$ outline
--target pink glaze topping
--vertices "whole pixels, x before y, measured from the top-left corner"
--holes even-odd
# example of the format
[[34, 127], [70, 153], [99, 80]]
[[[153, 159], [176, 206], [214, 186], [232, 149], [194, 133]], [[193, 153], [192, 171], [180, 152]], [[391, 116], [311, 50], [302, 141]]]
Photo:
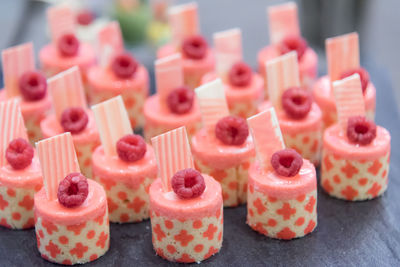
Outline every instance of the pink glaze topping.
[[317, 179], [314, 165], [307, 160], [303, 159], [303, 165], [298, 174], [293, 177], [286, 177], [280, 176], [273, 171], [264, 172], [257, 162], [251, 164], [249, 171], [249, 176], [248, 185], [253, 187], [255, 191], [261, 192], [266, 194], [270, 197], [276, 198], [280, 200], [285, 200], [294, 199], [299, 196], [304, 195], [312, 191], [317, 189]]
[[39, 192], [35, 194], [34, 201], [34, 207], [36, 216], [53, 223], [65, 225], [74, 225], [94, 219], [102, 215], [106, 212], [107, 205], [106, 194], [102, 186], [96, 182], [88, 178], [89, 192], [88, 196], [81, 206], [73, 208], [68, 208], [61, 205], [56, 198], [50, 201], [47, 198], [44, 187]]
[[208, 175], [202, 174], [206, 184], [206, 189], [199, 197], [190, 199], [181, 199], [172, 191], [164, 193], [160, 179], [155, 180], [152, 184], [149, 191], [150, 197], [150, 205], [152, 211], [160, 215], [172, 219], [185, 220], [192, 219], [190, 220], [201, 219], [210, 216], [215, 216], [216, 212], [221, 209], [223, 203], [222, 198], [221, 186], [218, 182]]
[[43, 179], [41, 170], [40, 163], [37, 157], [34, 157], [31, 164], [27, 167], [21, 170], [16, 170], [8, 164], [0, 168], [0, 186], [13, 187], [21, 188], [22, 187], [36, 188], [38, 185], [41, 189]]
[[132, 163], [129, 163], [121, 160], [117, 155], [113, 156], [107, 156], [104, 152], [104, 150], [102, 146], [97, 147], [97, 148], [92, 155], [92, 159], [93, 171], [97, 175], [108, 180], [113, 180], [117, 182], [122, 182], [131, 188], [136, 189], [140, 186], [145, 177], [155, 177], [157, 174], [157, 165], [155, 157], [153, 148], [149, 145], [147, 145], [147, 150], [143, 158], [139, 160]]
[[238, 146], [236, 145], [229, 146], [224, 144], [219, 140], [213, 136], [209, 137], [205, 129], [203, 127], [192, 139], [192, 152], [194, 157], [209, 165], [214, 168], [223, 169], [232, 167], [238, 165], [242, 162], [249, 159], [251, 157], [255, 156], [255, 152], [254, 147], [251, 136], [249, 135], [246, 140], [243, 144]]
[[383, 156], [390, 152], [390, 143], [391, 137], [389, 132], [383, 127], [377, 126], [376, 133], [376, 137], [370, 144], [366, 145], [360, 145], [349, 142], [346, 136], [346, 133], [344, 133], [338, 124], [336, 124], [325, 130], [323, 138], [323, 148], [333, 154], [346, 159], [355, 160], [373, 160]]

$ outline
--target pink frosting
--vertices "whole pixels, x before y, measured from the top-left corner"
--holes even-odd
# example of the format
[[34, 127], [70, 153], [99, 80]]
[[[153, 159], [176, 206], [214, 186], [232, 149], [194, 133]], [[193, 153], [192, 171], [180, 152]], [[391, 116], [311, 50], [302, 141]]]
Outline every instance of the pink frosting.
[[102, 186], [96, 182], [88, 178], [89, 192], [88, 196], [82, 205], [74, 208], [68, 208], [61, 205], [56, 198], [50, 202], [47, 198], [44, 187], [39, 192], [35, 194], [34, 201], [34, 207], [36, 216], [53, 223], [65, 225], [74, 225], [91, 220], [95, 219], [106, 212], [107, 206], [106, 194]]
[[[329, 77], [326, 75], [317, 80], [313, 88], [313, 92], [314, 98], [316, 102], [323, 110], [327, 110], [336, 111], [335, 99], [333, 94], [333, 90], [331, 90], [331, 85]], [[376, 91], [375, 87], [371, 81], [369, 83], [364, 95], [365, 103], [366, 110], [375, 110], [376, 96]]]
[[307, 160], [303, 158], [303, 165], [297, 175], [293, 177], [285, 177], [277, 175], [275, 171], [264, 172], [257, 161], [250, 165], [248, 185], [254, 187], [254, 191], [262, 192], [272, 197], [282, 200], [294, 199], [299, 196], [304, 195], [317, 189], [317, 180], [315, 166]]
[[[27, 101], [22, 98], [20, 103], [21, 111], [23, 117], [31, 115], [43, 114], [44, 113], [51, 108], [51, 99], [48, 92], [44, 98], [37, 101]], [[3, 88], [0, 92], [0, 101], [4, 101], [7, 100], [6, 92]]]
[[374, 160], [379, 158], [385, 155], [390, 152], [390, 143], [391, 137], [389, 132], [383, 127], [377, 126], [377, 134], [375, 139], [368, 145], [361, 145], [350, 143], [339, 125], [337, 123], [325, 130], [323, 140], [323, 149], [328, 150], [335, 155], [346, 159], [355, 160]]
[[190, 219], [195, 220], [210, 216], [215, 216], [216, 212], [221, 209], [223, 201], [222, 198], [222, 193], [220, 184], [210, 176], [202, 174], [205, 180], [206, 188], [202, 195], [196, 198], [190, 199], [180, 199], [173, 191], [166, 193], [163, 191], [161, 181], [160, 179], [155, 180], [152, 184], [149, 191], [150, 199], [150, 206], [152, 211], [157, 213], [162, 216], [167, 217], [171, 219], [186, 220]]
[[125, 89], [131, 89], [131, 88], [142, 91], [144, 87], [148, 88], [149, 79], [147, 70], [144, 66], [140, 65], [135, 74], [129, 79], [123, 79], [119, 78], [108, 68], [104, 68], [100, 66], [94, 66], [88, 70], [88, 83], [92, 86], [94, 90], [99, 91], [112, 91], [121, 92]]
[[176, 114], [162, 109], [159, 103], [159, 98], [157, 94], [156, 94], [149, 97], [145, 102], [143, 111], [145, 118], [151, 122], [155, 123], [159, 125], [165, 125], [172, 129], [198, 121], [201, 121], [201, 114], [196, 100], [195, 100], [191, 110], [185, 114]]
[[255, 156], [255, 152], [253, 142], [250, 133], [243, 145], [237, 146], [230, 146], [224, 144], [214, 136], [209, 137], [207, 133], [206, 129], [201, 129], [192, 139], [192, 150], [193, 156], [201, 161], [214, 168], [221, 169], [230, 168], [236, 166], [250, 158]]
[[[87, 114], [89, 119], [86, 128], [81, 132], [76, 134], [72, 134], [73, 139], [74, 143], [81, 144], [85, 144], [91, 142], [95, 140], [100, 140], [99, 134], [95, 122], [94, 116], [92, 110], [86, 109]], [[46, 118], [42, 120], [40, 125], [44, 140], [45, 139], [63, 133], [64, 131], [61, 125], [57, 120], [54, 114], [49, 114]]]
[[131, 188], [136, 189], [138, 188], [146, 177], [155, 177], [157, 174], [157, 165], [155, 157], [153, 148], [148, 144], [146, 153], [143, 158], [135, 162], [129, 163], [123, 161], [117, 156], [113, 156], [111, 157], [104, 154], [104, 150], [102, 146], [97, 147], [97, 148], [92, 155], [92, 160], [93, 172], [97, 175], [101, 177], [119, 182], [123, 182], [124, 183]]
[[41, 170], [40, 163], [37, 157], [35, 156], [32, 161], [31, 165], [21, 170], [16, 170], [8, 164], [0, 168], [0, 186], [4, 186], [14, 188], [35, 188], [35, 189], [39, 186], [40, 189], [43, 183], [43, 179]]

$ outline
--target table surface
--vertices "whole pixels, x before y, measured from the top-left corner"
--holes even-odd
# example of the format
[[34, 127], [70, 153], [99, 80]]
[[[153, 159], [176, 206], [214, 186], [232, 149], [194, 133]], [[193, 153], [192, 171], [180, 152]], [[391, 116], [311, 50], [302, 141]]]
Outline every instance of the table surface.
[[[381, 197], [371, 201], [353, 203], [331, 198], [324, 193], [320, 187], [318, 194], [318, 226], [313, 233], [303, 238], [290, 241], [280, 241], [267, 238], [251, 230], [246, 224], [246, 206], [224, 209], [224, 235], [223, 246], [220, 253], [203, 262], [203, 266], [242, 266], [246, 265], [257, 266], [273, 265], [282, 266], [330, 266], [334, 265], [343, 266], [400, 266], [400, 260], [400, 184], [400, 168], [398, 164], [400, 157], [399, 151], [395, 149], [400, 147], [399, 135], [400, 131], [399, 117], [390, 79], [386, 70], [379, 67], [374, 60], [365, 56], [362, 64], [370, 73], [371, 78], [377, 89], [377, 108], [376, 123], [390, 130], [392, 137], [392, 145], [391, 165], [389, 175], [389, 186], [387, 192]], [[124, 266], [131, 265], [146, 266], [159, 265], [174, 266], [156, 255], [152, 248], [150, 222], [146, 221], [138, 224], [127, 224], [123, 225], [111, 224], [111, 242], [110, 249], [107, 254], [94, 262], [87, 264], [87, 266]], [[54, 266], [41, 258], [37, 250], [34, 230], [15, 231], [0, 228], [0, 266]], [[148, 48], [143, 47], [132, 50], [141, 58], [149, 63], [153, 56]], [[44, 28], [40, 15], [30, 27], [37, 26], [41, 32]], [[40, 38], [30, 33], [29, 35], [41, 45], [45, 42], [42, 34]], [[320, 73], [324, 71], [324, 64], [322, 63]], [[29, 37], [25, 36], [19, 39], [24, 40]]]

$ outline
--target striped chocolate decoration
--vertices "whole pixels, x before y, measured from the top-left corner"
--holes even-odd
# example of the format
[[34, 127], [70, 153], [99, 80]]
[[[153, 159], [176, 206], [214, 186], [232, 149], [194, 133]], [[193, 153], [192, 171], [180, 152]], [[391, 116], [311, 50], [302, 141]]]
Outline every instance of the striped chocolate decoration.
[[114, 55], [118, 53], [123, 52], [124, 46], [122, 35], [119, 23], [116, 21], [112, 21], [106, 25], [99, 31], [97, 36], [98, 42], [98, 49], [100, 57], [99, 61], [101, 66], [105, 67], [109, 65], [111, 59]]
[[52, 42], [56, 43], [61, 36], [65, 34], [75, 33], [75, 16], [73, 11], [70, 7], [66, 6], [55, 6], [47, 9], [47, 18], [51, 36]]
[[242, 61], [243, 58], [242, 53], [242, 45], [241, 30], [238, 28], [228, 30], [214, 33], [213, 38], [215, 50], [216, 62], [216, 68], [217, 72], [220, 77], [225, 77], [228, 73], [232, 66], [236, 63]]
[[169, 8], [168, 12], [168, 16], [169, 24], [171, 31], [171, 35], [173, 43], [177, 46], [179, 46], [185, 38], [195, 35], [199, 33], [199, 27], [197, 9], [197, 3], [191, 2], [186, 4], [178, 5]]
[[299, 25], [297, 7], [296, 3], [292, 2], [288, 2], [283, 4], [268, 7], [267, 11], [269, 30], [269, 39], [272, 44], [277, 44], [282, 41], [285, 37], [290, 36], [301, 36]]

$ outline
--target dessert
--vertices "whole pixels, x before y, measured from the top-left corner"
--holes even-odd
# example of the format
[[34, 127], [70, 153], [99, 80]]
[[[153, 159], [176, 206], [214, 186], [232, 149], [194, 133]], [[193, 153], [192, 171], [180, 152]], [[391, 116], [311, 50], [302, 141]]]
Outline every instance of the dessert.
[[323, 140], [323, 154], [321, 172], [321, 187], [331, 196], [349, 201], [366, 200], [377, 197], [384, 193], [387, 188], [391, 147], [390, 142], [391, 139], [390, 134], [385, 128], [378, 126], [371, 120], [366, 118], [365, 96], [362, 92], [362, 87], [359, 75], [355, 74], [342, 80], [333, 82], [333, 89], [336, 101], [336, 106], [338, 114], [338, 123], [331, 126], [325, 130]]
[[300, 82], [304, 88], [311, 89], [314, 82], [317, 76], [317, 71], [318, 59], [317, 55], [312, 48], [308, 46], [306, 41], [302, 38], [299, 25], [296, 2], [289, 2], [284, 4], [268, 7], [267, 11], [268, 15], [269, 33], [269, 38], [271, 45], [267, 46], [260, 51], [257, 56], [259, 72], [265, 79], [266, 95], [268, 94], [266, 78], [268, 75], [265, 65], [267, 61], [291, 51], [297, 51], [299, 63]]
[[95, 260], [105, 254], [109, 247], [109, 228], [107, 202], [105, 191], [97, 182], [87, 178], [80, 173], [71, 134], [65, 133], [37, 142], [37, 147], [39, 159], [42, 167], [44, 186], [34, 197], [35, 227], [37, 246], [42, 258], [55, 263], [67, 265], [81, 264]]
[[214, 54], [204, 38], [200, 34], [197, 10], [197, 4], [193, 2], [185, 4], [174, 6], [169, 9], [168, 13], [172, 39], [171, 43], [165, 45], [159, 48], [157, 52], [157, 58], [161, 58], [180, 52], [183, 58], [183, 62], [184, 84], [190, 88], [193, 89], [199, 86], [203, 75], [214, 70], [215, 61]]
[[220, 183], [222, 188], [222, 193], [225, 207], [231, 207], [246, 203], [247, 197], [247, 185], [248, 169], [255, 156], [254, 146], [248, 131], [247, 123], [243, 118], [235, 116], [230, 117], [225, 97], [222, 81], [218, 79], [196, 89], [196, 93], [202, 115], [203, 124], [204, 128], [199, 131], [192, 139], [192, 151], [196, 167], [201, 172], [210, 175]]
[[311, 93], [300, 86], [297, 58], [296, 52], [291, 52], [267, 62], [267, 72], [271, 74], [267, 78], [270, 100], [265, 102], [259, 108], [260, 112], [272, 106], [275, 108], [286, 146], [295, 150], [302, 155], [303, 158], [307, 159], [317, 166], [320, 161], [322, 141], [322, 116], [321, 111], [317, 104], [313, 102]]
[[304, 159], [294, 149], [286, 149], [283, 140], [279, 127], [279, 122], [272, 107], [248, 119], [249, 124], [257, 153], [257, 161], [251, 164], [249, 171], [247, 211], [247, 223], [252, 229], [262, 234], [272, 238], [288, 240], [301, 237], [310, 233], [314, 230], [317, 224], [317, 180], [315, 168], [308, 160]]
[[367, 118], [373, 120], [375, 115], [376, 95], [376, 90], [374, 85], [369, 79], [368, 71], [360, 67], [359, 56], [359, 48], [358, 33], [351, 33], [327, 39], [325, 43], [328, 69], [328, 74], [318, 79], [313, 88], [313, 94], [315, 101], [321, 109], [323, 117], [324, 129], [337, 122], [337, 114], [332, 85], [334, 81], [342, 79], [357, 72], [360, 76], [362, 82], [364, 99]]
[[17, 46], [11, 47], [2, 51], [2, 63], [4, 79], [4, 90], [0, 91], [0, 101], [4, 101], [16, 97], [21, 98], [20, 106], [27, 130], [29, 140], [33, 143], [41, 139], [42, 135], [40, 129], [40, 122], [49, 111], [51, 107], [51, 100], [47, 93], [47, 81], [43, 74], [35, 69], [35, 65], [33, 47], [33, 43], [26, 43]]
[[145, 143], [142, 137], [133, 133], [121, 96], [119, 96], [93, 106], [92, 108], [99, 132], [102, 145], [96, 148], [92, 155], [93, 179], [103, 186], [106, 192], [109, 210], [109, 218], [111, 222], [123, 223], [130, 222], [138, 222], [149, 218], [149, 203], [148, 190], [150, 185], [155, 179], [157, 175], [157, 166], [153, 148]]
[[181, 126], [186, 126], [190, 139], [201, 127], [201, 115], [193, 91], [184, 85], [183, 79], [182, 62], [181, 54], [176, 54], [157, 60], [155, 64], [155, 70], [157, 93], [149, 97], [145, 102], [143, 111], [145, 119], [144, 135], [147, 142], [153, 137]]
[[100, 138], [96, 126], [92, 111], [88, 109], [85, 98], [79, 68], [75, 66], [53, 77], [48, 80], [49, 91], [53, 104], [54, 113], [50, 114], [43, 119], [41, 123], [41, 130], [45, 139], [66, 132], [71, 132], [81, 170], [86, 177], [90, 178], [92, 174], [91, 163], [92, 153], [96, 147], [100, 145]]
[[222, 245], [223, 235], [223, 204], [220, 184], [211, 177], [194, 169], [193, 161], [190, 150], [185, 128], [181, 127], [151, 139], [156, 155], [159, 171], [159, 177], [150, 187], [150, 200], [152, 239], [154, 249], [159, 256], [170, 261], [187, 263], [203, 261], [219, 251]]
[[241, 30], [237, 28], [221, 32], [214, 33], [214, 41], [216, 60], [216, 72], [205, 74], [202, 79], [202, 83], [206, 83], [216, 79], [218, 76], [223, 81], [225, 90], [226, 99], [228, 103], [229, 110], [231, 114], [246, 118], [257, 113], [257, 108], [264, 97], [264, 82], [262, 76], [253, 72], [249, 65], [246, 64], [243, 60], [242, 49]]
[[76, 36], [75, 18], [74, 13], [70, 7], [64, 6], [54, 6], [47, 9], [47, 16], [52, 42], [41, 49], [39, 53], [39, 58], [42, 70], [49, 77], [75, 66], [80, 67], [83, 83], [86, 88], [87, 72], [90, 67], [96, 63], [96, 57], [94, 48], [88, 43], [80, 42]]
[[98, 36], [101, 55], [100, 64], [92, 67], [88, 73], [88, 99], [91, 104], [96, 104], [116, 96], [121, 95], [123, 99], [133, 128], [140, 128], [144, 126], [143, 108], [144, 102], [149, 93], [149, 77], [146, 68], [142, 65], [131, 55], [124, 51], [122, 36], [117, 22], [112, 22], [107, 25], [99, 32]]
[[33, 147], [29, 144], [26, 131], [20, 109], [19, 100], [15, 99], [0, 102], [0, 198], [0, 225], [12, 229], [25, 229], [34, 227], [33, 197], [35, 193], [41, 189], [42, 185], [42, 176], [39, 162]]

